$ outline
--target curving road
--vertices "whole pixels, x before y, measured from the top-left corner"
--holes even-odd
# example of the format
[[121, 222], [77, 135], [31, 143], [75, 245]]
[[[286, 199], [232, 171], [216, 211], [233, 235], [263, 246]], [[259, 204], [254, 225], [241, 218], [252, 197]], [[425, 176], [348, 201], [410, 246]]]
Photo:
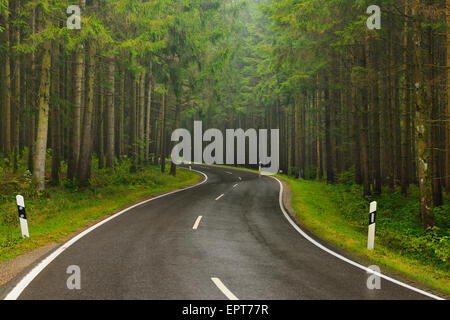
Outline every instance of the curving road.
[[[366, 272], [322, 250], [305, 238], [288, 221], [279, 206], [280, 183], [269, 177], [260, 177], [254, 173], [226, 168], [195, 165], [192, 167], [207, 174], [207, 181], [196, 187], [162, 197], [138, 206], [108, 221], [82, 237], [64, 250], [38, 273], [28, 273], [28, 281], [24, 281], [15, 289], [19, 299], [187, 299], [192, 300], [219, 299], [427, 299], [431, 298], [382, 278], [380, 290], [369, 290], [366, 284], [368, 276]], [[68, 290], [66, 283], [68, 276], [65, 269], [72, 265], [80, 266], [81, 273], [81, 290]]]

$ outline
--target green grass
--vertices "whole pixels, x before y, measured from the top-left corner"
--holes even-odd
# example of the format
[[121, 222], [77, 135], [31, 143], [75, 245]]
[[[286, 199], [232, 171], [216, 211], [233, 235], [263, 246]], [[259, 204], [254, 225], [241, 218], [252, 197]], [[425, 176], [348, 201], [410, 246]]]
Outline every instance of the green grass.
[[[296, 213], [296, 217], [300, 223], [319, 237], [357, 256], [370, 259], [381, 268], [386, 267], [449, 294], [450, 290], [449, 264], [450, 250], [450, 220], [448, 199], [443, 207], [435, 210], [436, 227], [432, 230], [424, 231], [421, 226], [419, 213], [417, 188], [413, 186], [411, 194], [404, 198], [398, 190], [394, 191], [384, 190], [382, 195], [377, 198], [365, 199], [361, 196], [362, 192], [360, 186], [344, 185], [328, 185], [323, 182], [301, 180], [281, 176], [289, 185], [293, 193], [292, 206]], [[375, 248], [372, 252], [367, 250], [367, 231], [369, 215], [369, 202], [375, 199], [378, 203], [377, 214]]]
[[[28, 174], [23, 172], [18, 175], [13, 175], [4, 169], [0, 171], [0, 261], [9, 260], [21, 254], [52, 242], [60, 242], [69, 235], [97, 220], [112, 214], [127, 205], [152, 195], [193, 184], [201, 180], [201, 176], [197, 173], [179, 169], [175, 177], [169, 175], [168, 171], [162, 175], [158, 166], [146, 166], [134, 174], [128, 173], [129, 165], [124, 164], [112, 171], [106, 169], [93, 172], [90, 188], [82, 189], [69, 185], [48, 187], [45, 193], [38, 193], [34, 192], [29, 180]], [[22, 240], [18, 219], [15, 197], [19, 193], [24, 194], [30, 234], [30, 239]]]

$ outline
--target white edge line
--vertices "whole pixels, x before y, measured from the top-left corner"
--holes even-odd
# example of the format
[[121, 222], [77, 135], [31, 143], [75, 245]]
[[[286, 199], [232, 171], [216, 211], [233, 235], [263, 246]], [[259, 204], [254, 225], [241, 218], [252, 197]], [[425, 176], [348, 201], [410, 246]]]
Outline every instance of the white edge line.
[[199, 216], [196, 220], [194, 224], [193, 229], [195, 230], [197, 229], [202, 218], [202, 216]]
[[382, 278], [398, 285], [432, 298], [438, 300], [445, 300], [442, 298], [437, 296], [404, 283], [380, 273], [376, 272], [371, 269], [349, 259], [329, 249], [318, 242], [312, 238], [301, 229], [291, 218], [284, 208], [282, 200], [283, 186], [280, 180], [277, 177], [269, 176], [276, 180], [277, 180], [280, 186], [279, 201], [280, 206], [283, 213], [285, 217], [292, 226], [305, 238], [313, 244], [323, 250], [339, 259], [348, 263], [369, 273], [374, 274]]
[[[445, 300], [445, 299], [409, 285], [385, 275], [377, 272], [356, 262], [349, 259], [329, 249], [318, 242], [312, 238], [301, 229], [291, 218], [284, 208], [282, 200], [283, 188], [281, 181], [277, 178], [271, 175], [266, 175], [276, 180], [280, 184], [279, 200], [279, 204], [284, 216], [293, 227], [299, 233], [307, 240], [319, 248], [341, 260], [350, 264], [369, 273], [377, 275], [384, 279], [401, 286], [421, 294], [437, 300]], [[258, 172], [254, 172], [241, 169], [237, 168], [232, 169], [255, 173], [256, 174], [260, 174]]]
[[222, 194], [215, 199], [217, 201], [218, 200], [224, 196], [224, 194]]
[[[43, 269], [47, 266], [63, 252], [72, 245], [87, 234], [104, 224], [130, 210], [144, 204], [157, 199], [176, 193], [190, 189], [198, 186], [206, 182], [208, 179], [207, 175], [200, 171], [199, 171], [193, 169], [190, 171], [194, 171], [203, 175], [205, 179], [202, 181], [192, 186], [166, 193], [156, 197], [143, 201], [121, 211], [105, 219], [82, 232], [68, 241], [43, 260], [36, 266], [25, 276], [21, 279], [19, 283], [7, 294], [4, 300], [16, 300], [26, 288]], [[189, 170], [181, 167], [178, 167], [182, 169]]]
[[219, 278], [212, 277], [211, 279], [214, 283], [226, 297], [230, 300], [239, 300], [222, 282]]

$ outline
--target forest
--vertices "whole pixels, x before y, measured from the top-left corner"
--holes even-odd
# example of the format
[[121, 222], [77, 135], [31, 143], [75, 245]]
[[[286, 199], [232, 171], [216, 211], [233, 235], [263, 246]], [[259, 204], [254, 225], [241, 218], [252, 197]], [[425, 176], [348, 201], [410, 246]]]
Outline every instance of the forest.
[[[204, 128], [280, 129], [280, 170], [296, 178], [362, 185], [363, 196], [377, 195], [399, 188], [405, 196], [414, 184], [419, 190], [420, 217], [424, 230], [434, 226], [434, 210], [444, 204], [445, 194], [450, 192], [450, 52], [448, 29], [450, 14], [449, 0], [190, 0], [0, 0], [0, 136], [1, 168], [6, 172], [20, 173], [22, 162], [31, 175], [36, 190], [43, 191], [48, 184], [57, 185], [69, 182], [80, 187], [89, 187], [92, 170], [108, 168], [111, 174], [124, 161], [131, 161], [131, 172], [147, 163], [158, 164], [163, 172], [171, 149], [170, 133], [177, 128], [192, 128], [195, 120], [202, 120]], [[366, 8], [377, 4], [381, 9], [381, 29], [368, 29]], [[67, 8], [72, 5], [80, 7], [80, 29], [68, 28], [67, 20], [73, 18]]]

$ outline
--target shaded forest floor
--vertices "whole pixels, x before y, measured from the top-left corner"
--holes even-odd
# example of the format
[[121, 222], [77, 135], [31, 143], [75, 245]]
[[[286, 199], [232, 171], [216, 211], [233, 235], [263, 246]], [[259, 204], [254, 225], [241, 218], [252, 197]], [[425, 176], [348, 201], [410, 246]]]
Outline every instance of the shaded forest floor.
[[[435, 209], [435, 226], [432, 230], [424, 231], [422, 227], [419, 212], [418, 190], [416, 186], [411, 186], [410, 194], [406, 197], [402, 196], [399, 190], [384, 190], [381, 196], [368, 199], [362, 197], [362, 190], [360, 186], [340, 184], [334, 185], [328, 185], [324, 182], [300, 180], [282, 176], [288, 183], [293, 193], [292, 200], [292, 206], [300, 223], [321, 238], [358, 256], [368, 258], [379, 266], [383, 273], [383, 266], [402, 273], [412, 278], [449, 294], [450, 290], [450, 209], [449, 199], [446, 197], [444, 207]], [[367, 232], [369, 216], [369, 201], [378, 201], [376, 224], [375, 250], [367, 251]]]
[[[44, 193], [35, 192], [31, 182], [31, 177], [25, 168], [25, 164], [21, 163], [17, 174], [13, 174], [10, 169], [5, 166], [5, 159], [0, 165], [0, 262], [11, 259], [21, 254], [53, 242], [58, 242], [74, 232], [94, 221], [118, 211], [125, 206], [142, 199], [163, 192], [193, 184], [202, 179], [199, 174], [185, 170], [177, 170], [176, 177], [169, 175], [169, 166], [164, 174], [161, 174], [159, 166], [150, 165], [141, 167], [134, 175], [129, 173], [130, 162], [126, 161], [112, 170], [106, 169], [97, 170], [97, 164], [94, 164], [90, 188], [80, 189], [70, 183], [54, 186], [49, 185]], [[19, 223], [15, 197], [18, 193], [24, 195], [30, 234], [30, 239], [22, 239]]]

